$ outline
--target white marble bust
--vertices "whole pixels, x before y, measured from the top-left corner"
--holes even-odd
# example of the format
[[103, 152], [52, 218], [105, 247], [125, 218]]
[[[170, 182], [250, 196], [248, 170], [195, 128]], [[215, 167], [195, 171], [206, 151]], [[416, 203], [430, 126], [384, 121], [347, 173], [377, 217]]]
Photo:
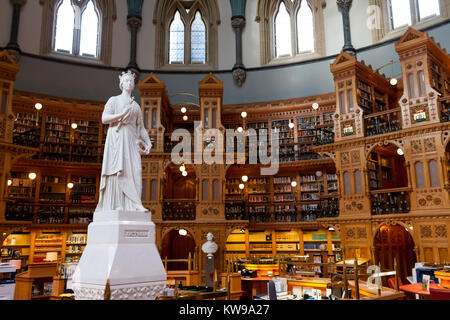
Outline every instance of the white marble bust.
[[119, 86], [122, 91], [121, 95], [111, 97], [106, 104], [102, 116], [102, 123], [109, 125], [104, 149], [99, 196], [99, 200], [96, 211], [110, 211], [114, 210], [127, 211], [147, 211], [143, 206], [141, 201], [142, 183], [142, 177], [141, 154], [149, 154], [152, 145], [147, 132], [144, 126], [142, 114], [140, 106], [136, 103], [131, 95], [135, 86], [135, 75], [130, 71], [119, 76], [120, 82]]
[[214, 236], [213, 235], [210, 231], [207, 235], [207, 240], [202, 246], [202, 251], [208, 255], [209, 256], [213, 256], [213, 254], [217, 251], [218, 247], [218, 245], [213, 241], [212, 241]]

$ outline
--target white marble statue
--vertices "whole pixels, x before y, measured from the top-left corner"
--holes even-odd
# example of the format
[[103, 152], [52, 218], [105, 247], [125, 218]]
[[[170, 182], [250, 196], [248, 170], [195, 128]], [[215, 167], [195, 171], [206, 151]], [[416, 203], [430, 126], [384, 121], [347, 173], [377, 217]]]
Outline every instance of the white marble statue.
[[141, 154], [149, 154], [151, 147], [151, 142], [147, 132], [144, 126], [140, 106], [136, 103], [131, 95], [135, 86], [135, 74], [130, 71], [119, 76], [120, 82], [119, 86], [122, 91], [121, 95], [111, 97], [106, 104], [102, 116], [102, 122], [109, 125], [104, 150], [99, 196], [99, 201], [95, 212], [104, 211], [118, 210], [125, 211], [146, 211], [141, 202], [142, 180]]
[[218, 245], [213, 241], [212, 241], [214, 236], [213, 235], [210, 231], [207, 235], [207, 242], [205, 242], [202, 246], [202, 251], [208, 255], [209, 256], [213, 256], [213, 254], [217, 251], [218, 247]]

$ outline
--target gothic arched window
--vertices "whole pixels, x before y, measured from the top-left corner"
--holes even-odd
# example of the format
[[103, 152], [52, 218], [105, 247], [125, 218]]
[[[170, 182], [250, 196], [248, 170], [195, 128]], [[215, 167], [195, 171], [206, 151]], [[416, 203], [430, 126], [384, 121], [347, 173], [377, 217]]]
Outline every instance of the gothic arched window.
[[94, 0], [83, 1], [61, 0], [56, 7], [55, 16], [55, 25], [53, 51], [60, 53], [70, 54], [78, 56], [97, 58], [99, 53], [99, 42], [100, 38], [99, 29], [99, 13]]
[[314, 22], [313, 13], [311, 6], [306, 1], [302, 1], [301, 6], [297, 14], [297, 35], [298, 51], [299, 53], [306, 52], [315, 52]]
[[390, 15], [391, 29], [397, 29], [402, 27], [416, 24], [422, 21], [433, 17], [440, 16], [441, 12], [440, 7], [440, 0], [389, 0], [389, 9]]
[[289, 55], [291, 55], [291, 19], [289, 14], [283, 1], [280, 1], [279, 9], [275, 16], [274, 21], [274, 30], [275, 52], [275, 56], [278, 57]]
[[189, 1], [177, 0], [157, 0], [154, 12], [154, 22], [156, 26], [156, 40], [155, 61], [156, 67], [175, 68], [182, 68], [206, 69], [217, 68], [218, 60], [217, 25], [220, 23], [219, 12], [216, 0], [193, 0]]
[[183, 21], [181, 20], [179, 11], [176, 11], [173, 19], [170, 25], [169, 32], [169, 63], [184, 63], [184, 56], [185, 52], [184, 48], [185, 40], [184, 42], [185, 34], [184, 29], [185, 27]]
[[325, 54], [324, 45], [324, 32], [323, 9], [325, 6], [325, 0], [259, 0], [257, 21], [260, 23], [260, 32], [262, 41], [261, 56], [262, 64], [266, 64], [274, 60], [278, 60], [281, 58], [288, 61], [303, 59], [311, 55], [319, 56]]
[[102, 62], [106, 64], [110, 64], [111, 57], [112, 35], [112, 24], [116, 17], [116, 11], [115, 0], [41, 0], [40, 3], [44, 6], [43, 23], [43, 31], [41, 45], [41, 54], [54, 54], [89, 59]]

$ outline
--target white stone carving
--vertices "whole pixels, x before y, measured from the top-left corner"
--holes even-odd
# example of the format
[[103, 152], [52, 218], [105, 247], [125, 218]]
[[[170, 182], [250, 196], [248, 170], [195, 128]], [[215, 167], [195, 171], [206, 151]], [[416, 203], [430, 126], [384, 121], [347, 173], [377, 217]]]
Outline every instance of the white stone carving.
[[134, 73], [122, 73], [120, 80], [121, 95], [109, 99], [102, 116], [102, 122], [109, 125], [105, 146], [100, 188], [100, 195], [93, 221], [88, 227], [88, 235], [87, 244], [72, 278], [72, 285], [76, 300], [104, 300], [107, 281], [109, 280], [110, 300], [153, 300], [159, 295], [163, 295], [166, 284], [166, 273], [155, 243], [155, 226], [151, 219], [151, 213], [142, 206], [141, 197], [142, 177], [141, 154], [150, 154], [151, 143], [143, 124], [141, 109], [131, 96], [134, 86]]
[[218, 247], [218, 245], [213, 241], [212, 241], [214, 236], [213, 235], [210, 231], [207, 235], [207, 242], [205, 242], [202, 246], [202, 251], [208, 255], [209, 256], [213, 256], [213, 254], [217, 251]]
[[96, 211], [109, 211], [113, 210], [126, 211], [146, 211], [141, 202], [142, 182], [142, 175], [141, 154], [148, 155], [152, 145], [147, 132], [144, 126], [142, 114], [140, 106], [136, 103], [131, 95], [135, 86], [135, 75], [130, 71], [119, 76], [120, 82], [119, 86], [122, 91], [121, 95], [111, 97], [106, 104], [102, 116], [102, 122], [109, 125], [104, 150], [99, 196], [99, 200]]

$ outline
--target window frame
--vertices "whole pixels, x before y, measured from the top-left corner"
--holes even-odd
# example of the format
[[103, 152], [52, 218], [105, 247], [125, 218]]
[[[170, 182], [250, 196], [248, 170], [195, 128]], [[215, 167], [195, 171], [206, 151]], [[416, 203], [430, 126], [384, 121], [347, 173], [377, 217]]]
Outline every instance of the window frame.
[[[45, 56], [49, 56], [77, 62], [96, 64], [111, 65], [113, 22], [117, 19], [116, 4], [116, 0], [92, 0], [98, 16], [97, 55], [96, 57], [78, 54], [80, 48], [81, 34], [81, 18], [87, 6], [88, 0], [83, 0], [79, 3], [75, 3], [71, 0], [71, 5], [80, 9], [75, 12], [75, 23], [73, 43], [72, 48], [73, 52], [70, 53], [54, 50], [56, 31], [56, 17], [58, 9], [63, 0], [40, 0], [40, 3], [43, 7], [42, 14], [42, 18], [40, 54]], [[75, 32], [77, 25], [77, 11], [79, 15], [79, 31]]]
[[[54, 12], [53, 34], [52, 39], [52, 53], [67, 55], [72, 57], [76, 57], [86, 59], [99, 60], [100, 55], [100, 51], [102, 30], [101, 26], [102, 16], [101, 12], [99, 9], [95, 0], [87, 0], [83, 2], [79, 3], [69, 0], [74, 8], [75, 19], [74, 24], [73, 36], [72, 45], [72, 53], [68, 53], [63, 51], [59, 51], [55, 49], [56, 39], [57, 13], [59, 8], [65, 0], [59, 0], [56, 4]], [[94, 9], [97, 15], [98, 21], [98, 26], [96, 50], [96, 57], [85, 55], [80, 54], [81, 44], [81, 33], [82, 19], [83, 15], [87, 8], [87, 6], [90, 1], [93, 1]]]
[[[153, 22], [155, 25], [155, 69], [182, 70], [200, 70], [208, 71], [218, 69], [218, 25], [221, 24], [217, 0], [193, 0], [189, 8], [189, 13], [186, 13], [186, 3], [182, 0], [157, 0], [155, 6]], [[180, 17], [184, 24], [185, 31], [184, 34], [184, 63], [170, 63], [169, 59], [170, 55], [170, 27], [177, 9], [180, 13]], [[192, 45], [191, 41], [192, 25], [195, 20], [196, 12], [200, 12], [202, 21], [205, 27], [205, 63], [191, 62]]]
[[[260, 23], [261, 65], [289, 63], [313, 59], [325, 56], [325, 48], [324, 19], [323, 10], [327, 4], [325, 0], [290, 0], [258, 0], [258, 11], [256, 21]], [[283, 2], [290, 16], [291, 28], [291, 54], [278, 57], [276, 55], [275, 30], [275, 19], [278, 13], [281, 1]], [[306, 1], [312, 12], [313, 19], [314, 51], [300, 51], [298, 40], [299, 35], [298, 31], [297, 18], [303, 1]]]
[[407, 25], [393, 29], [392, 19], [391, 0], [369, 0], [369, 7], [374, 6], [378, 7], [376, 19], [379, 28], [372, 28], [372, 38], [374, 43], [396, 38], [402, 35], [408, 27], [413, 27], [416, 29], [421, 30], [446, 20], [450, 17], [450, 4], [445, 3], [448, 0], [439, 0], [440, 14], [439, 16], [431, 16], [420, 19], [418, 16], [419, 12], [418, 5], [418, 0], [410, 0], [410, 10], [415, 12], [415, 17], [411, 16], [411, 26]]

